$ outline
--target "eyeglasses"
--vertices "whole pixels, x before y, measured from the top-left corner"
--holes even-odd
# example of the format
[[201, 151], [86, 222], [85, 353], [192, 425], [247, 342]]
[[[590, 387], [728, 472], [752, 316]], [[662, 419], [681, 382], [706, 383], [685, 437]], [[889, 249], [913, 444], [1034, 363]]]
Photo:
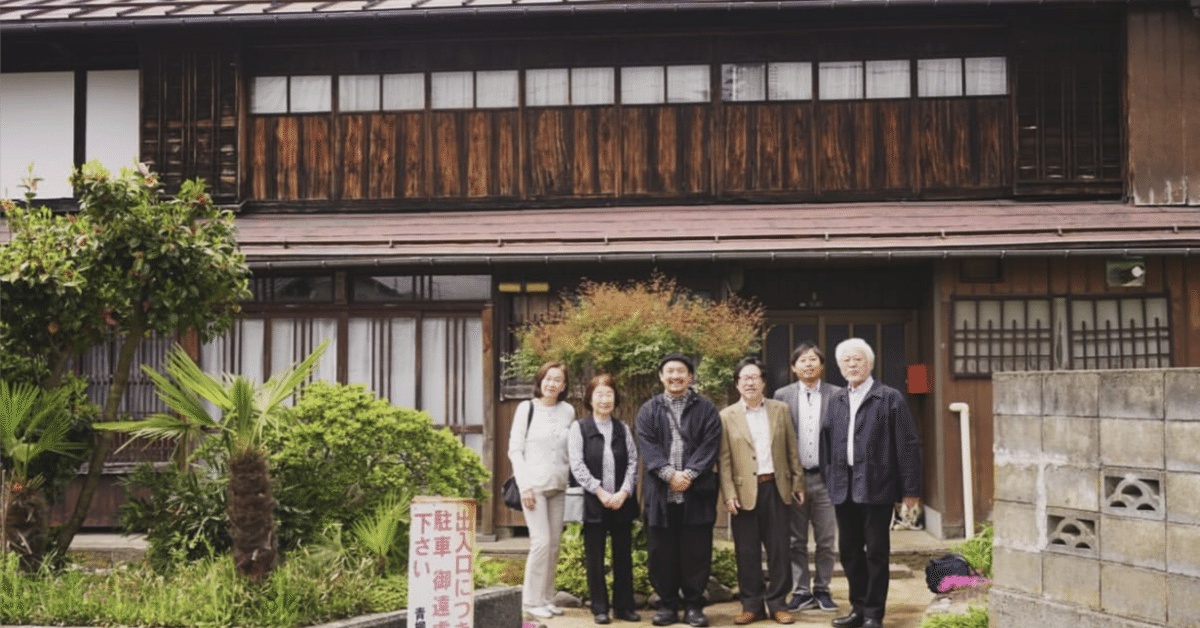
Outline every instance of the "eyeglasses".
[[741, 376], [738, 381], [744, 383], [750, 383], [762, 381], [762, 376], [758, 375], [750, 375], [746, 376]]

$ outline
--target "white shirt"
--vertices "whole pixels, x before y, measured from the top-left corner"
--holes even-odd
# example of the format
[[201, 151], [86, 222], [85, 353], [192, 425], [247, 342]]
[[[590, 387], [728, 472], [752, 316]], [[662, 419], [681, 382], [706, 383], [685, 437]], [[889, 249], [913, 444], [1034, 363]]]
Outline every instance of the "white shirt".
[[799, 428], [797, 434], [799, 455], [802, 466], [806, 469], [816, 468], [819, 464], [819, 445], [821, 397], [819, 381], [814, 388], [809, 389], [800, 381], [797, 402]]
[[[569, 428], [575, 418], [574, 408], [566, 402], [560, 402], [549, 408], [540, 403], [526, 400], [520, 403], [515, 411], [510, 433], [508, 454], [518, 486], [523, 491], [531, 489], [541, 492], [566, 490], [569, 475], [568, 442]], [[530, 402], [534, 409], [532, 420], [527, 424]]]
[[847, 457], [848, 465], [853, 466], [855, 461], [854, 456], [854, 437], [857, 413], [861, 406], [867, 393], [873, 385], [873, 378], [869, 374], [866, 379], [856, 387], [849, 388], [849, 394], [850, 416], [847, 438]]
[[771, 445], [771, 435], [768, 415], [765, 402], [761, 402], [757, 408], [751, 409], [743, 402], [746, 419], [754, 446], [756, 455], [758, 475], [774, 473]]

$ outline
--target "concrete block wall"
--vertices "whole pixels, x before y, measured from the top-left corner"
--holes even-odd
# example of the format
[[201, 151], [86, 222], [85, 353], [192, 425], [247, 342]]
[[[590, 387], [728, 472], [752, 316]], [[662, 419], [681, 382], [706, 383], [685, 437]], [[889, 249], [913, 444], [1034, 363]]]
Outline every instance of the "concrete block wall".
[[993, 376], [995, 472], [993, 586], [990, 599], [992, 628], [1028, 628], [1036, 626], [1076, 626], [1106, 628], [1200, 628], [1200, 369], [1145, 369], [1136, 370], [1006, 373]]

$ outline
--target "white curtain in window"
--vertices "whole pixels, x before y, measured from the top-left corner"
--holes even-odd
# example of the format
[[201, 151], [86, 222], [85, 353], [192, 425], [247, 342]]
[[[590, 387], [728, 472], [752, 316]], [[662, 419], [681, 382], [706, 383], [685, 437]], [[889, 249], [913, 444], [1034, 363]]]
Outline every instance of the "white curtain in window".
[[325, 340], [329, 338], [330, 342], [308, 381], [324, 380], [331, 382], [337, 382], [337, 362], [338, 346], [337, 333], [338, 323], [337, 319], [313, 318], [315, 319], [275, 319], [271, 321], [271, 345], [270, 350], [272, 375], [305, 358]]
[[563, 106], [570, 104], [570, 94], [569, 90], [570, 78], [570, 71], [564, 67], [554, 69], [534, 69], [526, 71], [525, 80], [525, 104], [532, 107]]
[[331, 110], [332, 96], [332, 76], [292, 76], [290, 80], [290, 111], [296, 113], [327, 112]]
[[[444, 317], [425, 317], [421, 322], [421, 409], [429, 413], [435, 424], [465, 426], [484, 425], [483, 411], [482, 324], [480, 318]], [[480, 439], [466, 441], [468, 445], [483, 443]]]
[[425, 106], [425, 78], [423, 73], [402, 73], [400, 74], [385, 74], [382, 78], [382, 90], [383, 110], [398, 111], [424, 110]]
[[665, 98], [665, 81], [664, 68], [660, 66], [638, 66], [634, 67], [622, 67], [621, 72], [621, 103], [630, 105], [663, 103]]
[[251, 112], [257, 114], [287, 113], [288, 76], [263, 76], [254, 78], [251, 94]]
[[910, 62], [906, 60], [881, 60], [877, 61], [867, 61], [865, 66], [866, 82], [866, 99], [906, 98], [910, 97]]
[[436, 72], [431, 74], [431, 105], [433, 109], [469, 109], [474, 107], [474, 79], [473, 72], [465, 71], [463, 72]]
[[965, 95], [970, 96], [981, 96], [1004, 95], [1008, 93], [1007, 82], [1006, 61], [1004, 57], [965, 58]]
[[766, 99], [766, 63], [742, 63], [740, 64], [723, 64], [722, 69], [722, 100], [731, 102], [746, 101], [760, 101]]
[[139, 118], [140, 74], [138, 70], [115, 70], [111, 71], [91, 71], [87, 73], [86, 141], [86, 161], [97, 160], [115, 170], [130, 166], [138, 160], [140, 123]]
[[376, 111], [380, 109], [380, 75], [344, 75], [339, 77], [339, 110], [345, 112], [368, 111]]
[[416, 384], [417, 328], [415, 319], [408, 317], [393, 318], [350, 318], [348, 326], [348, 361], [347, 366], [348, 384], [364, 384], [379, 397], [388, 400], [394, 405], [412, 408], [416, 408]]
[[476, 107], [481, 108], [514, 108], [518, 106], [519, 87], [518, 70], [505, 70], [503, 71], [482, 71], [476, 72]]
[[[220, 379], [225, 374], [240, 375], [256, 383], [263, 383], [267, 378], [265, 374], [265, 321], [258, 319], [239, 319], [230, 331], [222, 336], [202, 345], [200, 352], [200, 366], [205, 372], [213, 375]], [[205, 400], [204, 405], [210, 415], [215, 415], [217, 411], [215, 406]]]
[[951, 97], [962, 96], [963, 92], [962, 79], [962, 60], [957, 58], [950, 59], [921, 59], [917, 61], [918, 79], [918, 97]]
[[812, 64], [808, 62], [775, 62], [768, 65], [767, 75], [768, 93], [769, 99], [773, 101], [794, 100], [810, 100], [812, 96]]
[[609, 105], [614, 103], [615, 85], [615, 69], [607, 67], [600, 68], [571, 68], [571, 104], [575, 106]]
[[689, 103], [706, 102], [710, 100], [711, 86], [709, 65], [676, 65], [667, 67], [667, 103]]
[[863, 61], [841, 61], [839, 62], [824, 62], [819, 65], [819, 94], [821, 100], [836, 100], [861, 99], [864, 95], [863, 72]]

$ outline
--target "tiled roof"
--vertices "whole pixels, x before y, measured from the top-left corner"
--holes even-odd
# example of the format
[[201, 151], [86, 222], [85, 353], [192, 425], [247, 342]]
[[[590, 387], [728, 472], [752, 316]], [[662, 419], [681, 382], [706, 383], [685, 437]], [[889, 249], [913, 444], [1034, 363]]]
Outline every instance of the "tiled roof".
[[[1036, 4], [1076, 2], [1080, 0], [694, 0], [0, 0], [0, 26], [7, 30], [27, 28], [67, 28], [83, 26], [138, 26], [249, 22], [339, 18], [427, 16], [433, 13], [480, 15], [518, 12], [525, 13], [552, 11], [624, 11], [706, 9], [836, 7], [887, 7], [929, 5], [950, 6], [968, 4]], [[1156, 0], [1087, 0], [1086, 4], [1152, 2]]]
[[255, 265], [396, 263], [400, 264], [503, 263], [560, 260], [595, 261], [694, 259], [865, 259], [1094, 254], [1200, 254], [1200, 211], [1193, 207], [1150, 207], [1111, 203], [1059, 203], [972, 202], [821, 205], [731, 205], [487, 211], [404, 214], [266, 214], [238, 218], [241, 247]]

